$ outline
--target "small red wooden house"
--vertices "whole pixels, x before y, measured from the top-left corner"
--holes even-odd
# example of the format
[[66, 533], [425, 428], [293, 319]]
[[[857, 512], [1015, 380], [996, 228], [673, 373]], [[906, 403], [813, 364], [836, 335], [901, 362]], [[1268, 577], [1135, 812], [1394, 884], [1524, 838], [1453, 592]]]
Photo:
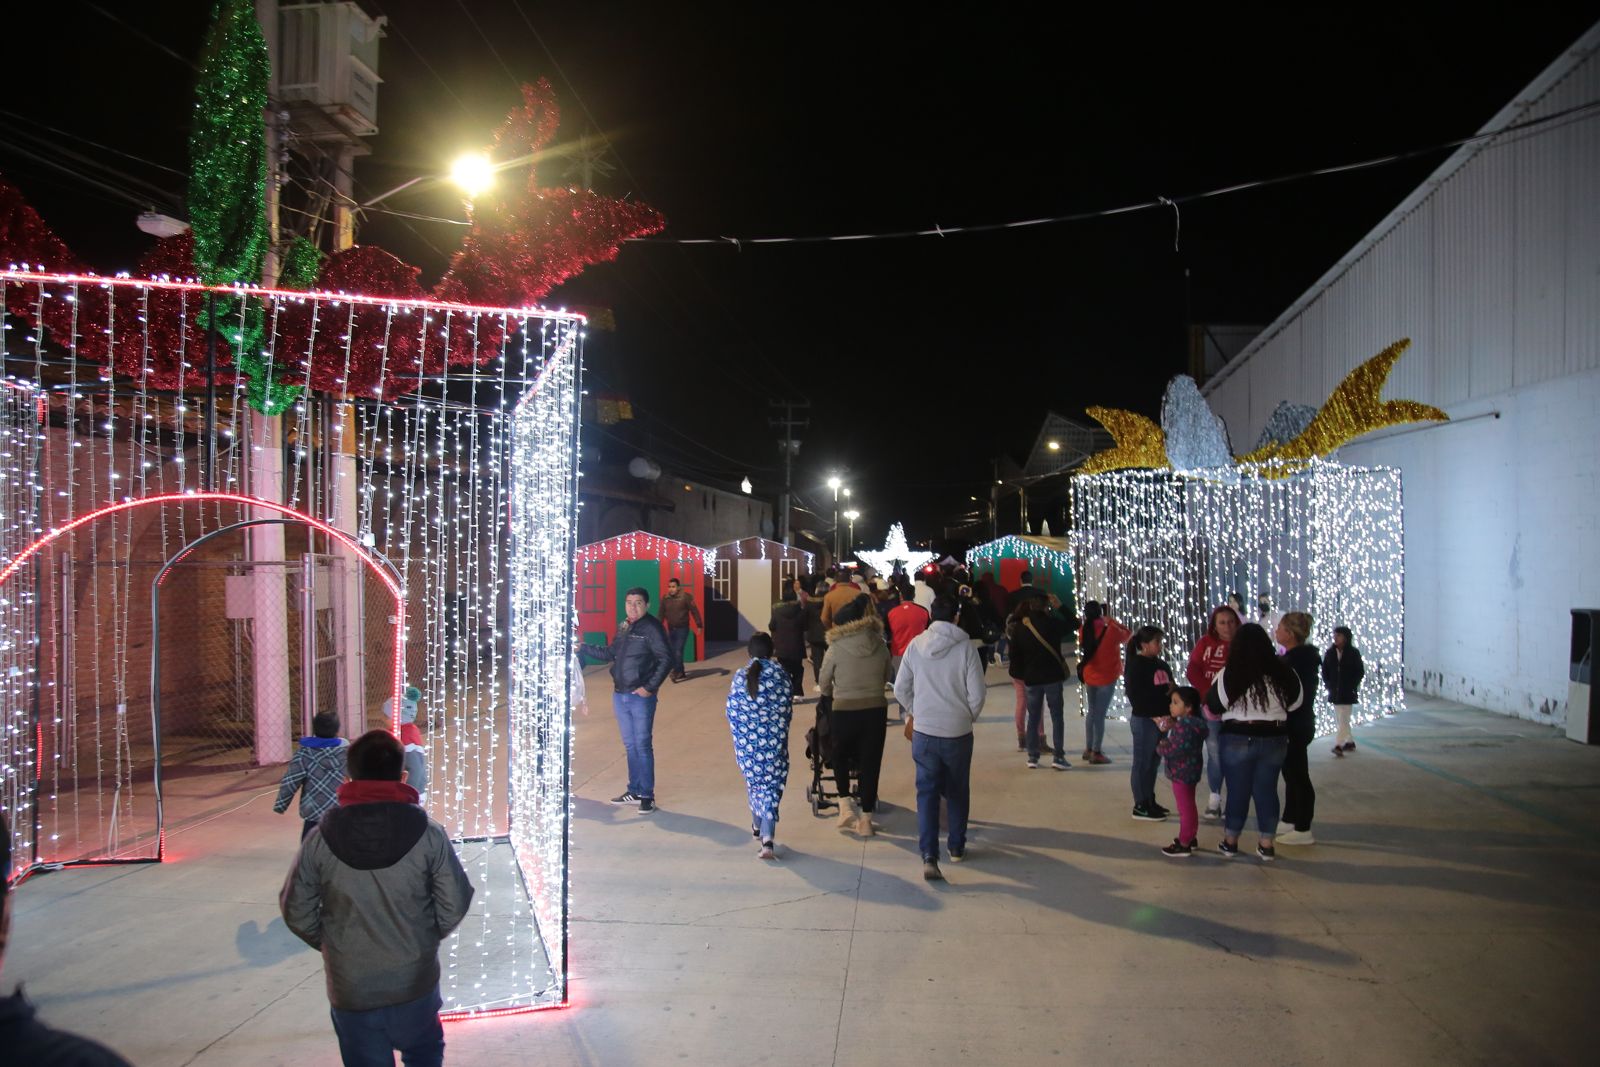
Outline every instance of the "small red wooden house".
[[[641, 586], [650, 592], [650, 613], [658, 616], [668, 582], [675, 577], [686, 591], [694, 595], [704, 617], [706, 606], [701, 595], [710, 555], [706, 549], [649, 533], [636, 531], [579, 547], [577, 552], [575, 597], [582, 640], [586, 643], [610, 643], [625, 616], [624, 601], [627, 589]], [[691, 637], [685, 648], [685, 662], [704, 659], [704, 633], [691, 619]]]
[[746, 641], [755, 632], [766, 629], [773, 604], [780, 600], [783, 584], [813, 571], [816, 561], [813, 553], [758, 536], [753, 536], [709, 548], [712, 559], [711, 569], [705, 580], [705, 594], [702, 601], [708, 639], [718, 641]]

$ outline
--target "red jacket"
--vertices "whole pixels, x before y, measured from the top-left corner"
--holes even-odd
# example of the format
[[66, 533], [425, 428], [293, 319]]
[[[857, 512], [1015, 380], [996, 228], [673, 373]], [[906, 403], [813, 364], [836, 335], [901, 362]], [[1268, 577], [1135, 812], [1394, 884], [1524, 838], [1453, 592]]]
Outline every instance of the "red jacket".
[[1191, 685], [1201, 693], [1202, 706], [1206, 719], [1218, 718], [1202, 699], [1209, 691], [1216, 676], [1222, 669], [1226, 661], [1229, 644], [1208, 633], [1201, 636], [1190, 656], [1186, 670], [1186, 676]]
[[[1102, 636], [1094, 654], [1080, 666], [1080, 678], [1084, 685], [1100, 686], [1114, 684], [1121, 675], [1123, 647], [1131, 636], [1130, 632], [1121, 622], [1103, 617], [1090, 624], [1101, 630]], [[1080, 634], [1080, 645], [1087, 634]]]
[[913, 602], [905, 602], [888, 612], [888, 620], [890, 631], [890, 648], [892, 656], [904, 656], [907, 648], [912, 639], [924, 632], [930, 624], [930, 612]]

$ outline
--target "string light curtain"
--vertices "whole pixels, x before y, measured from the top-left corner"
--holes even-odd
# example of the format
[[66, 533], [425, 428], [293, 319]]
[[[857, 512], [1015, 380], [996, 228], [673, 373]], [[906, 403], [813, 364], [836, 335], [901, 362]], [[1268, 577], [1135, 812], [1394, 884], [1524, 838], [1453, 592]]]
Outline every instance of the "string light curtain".
[[510, 839], [536, 911], [540, 941], [559, 986], [545, 994], [558, 1002], [565, 999], [568, 908], [569, 780], [571, 760], [571, 690], [573, 685], [574, 588], [579, 444], [577, 434], [581, 370], [573, 343], [564, 341], [512, 418], [510, 616], [512, 649], [509, 722], [512, 763], [510, 798]]
[[[559, 1004], [565, 993], [563, 938], [540, 925], [565, 931], [566, 855], [512, 844], [565, 837], [566, 720], [520, 737], [510, 720], [514, 630], [566, 641], [572, 607], [544, 600], [519, 608], [511, 579], [512, 411], [545, 410], [544, 396], [575, 394], [583, 330], [581, 315], [258, 288], [231, 304], [237, 330], [246, 303], [261, 308], [263, 360], [301, 381], [343, 377], [359, 389], [353, 396], [306, 392], [285, 409], [275, 443], [250, 442], [245, 385], [229, 369], [218, 373], [216, 423], [205, 417], [205, 308], [212, 291], [196, 283], [44, 274], [0, 270], [4, 305], [17, 314], [0, 334], [7, 375], [0, 404], [0, 568], [54, 530], [112, 503], [214, 488], [249, 495], [251, 457], [264, 447], [284, 450], [282, 504], [321, 521], [343, 511], [358, 541], [393, 564], [405, 588], [407, 630], [402, 653], [405, 681], [423, 691], [421, 723], [431, 774], [426, 807], [454, 838], [479, 892], [471, 913], [445, 947], [445, 1009], [458, 1015]], [[52, 542], [0, 588], [0, 793], [20, 865], [159, 859], [163, 837], [196, 813], [167, 788], [169, 831], [158, 819], [153, 777], [157, 738], [150, 708], [149, 582], [160, 565], [196, 537], [248, 517], [248, 505], [198, 500], [110, 514]], [[222, 609], [223, 575], [248, 566], [277, 566], [298, 575], [305, 557], [332, 568], [338, 552], [300, 535], [280, 564], [237, 559], [244, 542], [223, 538], [172, 573], [217, 596], [204, 602], [163, 587], [162, 764], [169, 765], [186, 742], [172, 730], [185, 669], [206, 672], [207, 697], [239, 692], [233, 731], [203, 753], [237, 773], [253, 763], [252, 620], [235, 620]], [[286, 694], [281, 736], [297, 736], [310, 712], [355, 694], [344, 720], [355, 731], [390, 725], [381, 708], [393, 687], [393, 597], [352, 562], [356, 648], [327, 634], [330, 608], [315, 608], [315, 639], [302, 646], [317, 661], [339, 652], [352, 685], [314, 683], [314, 709]], [[575, 479], [576, 403], [563, 422], [540, 422]], [[236, 639], [231, 655], [216, 656], [184, 642], [182, 627]], [[570, 591], [571, 548], [541, 558], [548, 583]], [[525, 760], [541, 786], [513, 797]], [[301, 680], [306, 660], [294, 656], [284, 681]], [[543, 391], [516, 409], [539, 373]], [[207, 478], [208, 428], [217, 457]], [[562, 657], [535, 649], [539, 663]]]
[[[1314, 616], [1313, 642], [1325, 650], [1337, 625], [1350, 626], [1367, 666], [1357, 718], [1368, 720], [1402, 710], [1403, 518], [1399, 470], [1348, 466], [1327, 459], [1296, 462], [1291, 471], [1272, 463], [1191, 470], [1126, 470], [1074, 477], [1071, 488], [1073, 525], [1070, 542], [1081, 597], [1106, 602], [1109, 611], [1131, 628], [1154, 623], [1166, 632], [1164, 657], [1181, 674], [1213, 608], [1234, 591], [1245, 597], [1247, 622], [1257, 595], [1268, 595], [1275, 613], [1301, 609]], [[1319, 685], [1316, 704], [1318, 734], [1334, 730], [1333, 711]], [[1112, 709], [1123, 716], [1128, 710], [1119, 686]]]

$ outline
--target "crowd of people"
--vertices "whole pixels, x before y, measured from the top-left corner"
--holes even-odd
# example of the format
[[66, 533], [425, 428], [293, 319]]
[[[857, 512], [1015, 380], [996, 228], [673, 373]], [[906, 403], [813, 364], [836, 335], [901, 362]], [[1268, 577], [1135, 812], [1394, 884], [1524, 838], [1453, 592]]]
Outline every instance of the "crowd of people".
[[[1019, 589], [1005, 590], [987, 573], [973, 581], [965, 571], [947, 567], [937, 574], [883, 578], [840, 571], [794, 581], [773, 609], [768, 630], [750, 639], [750, 662], [736, 674], [726, 709], [737, 759], [749, 787], [752, 825], [762, 859], [775, 859], [778, 809], [788, 768], [788, 742], [794, 702], [804, 699], [804, 658], [808, 652], [827, 733], [841, 829], [873, 837], [886, 728], [902, 724], [916, 770], [919, 845], [927, 879], [942, 879], [938, 834], [943, 814], [945, 854], [955, 863], [965, 860], [974, 725], [984, 705], [986, 667], [1003, 662], [1013, 683], [1018, 750], [1026, 754], [1026, 768], [1071, 769], [1066, 750], [1065, 687], [1076, 672], [1084, 695], [1082, 763], [1095, 766], [1113, 762], [1103, 753], [1105, 721], [1119, 682], [1127, 699], [1131, 740], [1129, 779], [1134, 820], [1164, 822], [1174, 814], [1156, 799], [1163, 763], [1178, 816], [1178, 835], [1160, 851], [1176, 859], [1195, 854], [1201, 822], [1220, 824], [1219, 855], [1232, 858], [1253, 808], [1258, 858], [1273, 861], [1279, 845], [1312, 845], [1315, 803], [1308, 754], [1315, 733], [1314, 704], [1319, 681], [1338, 714], [1337, 757], [1354, 750], [1348, 723], [1364, 668], [1348, 627], [1339, 627], [1325, 655], [1309, 643], [1314, 620], [1303, 611], [1275, 612], [1265, 595], [1247, 622], [1238, 595], [1213, 608], [1180, 676], [1163, 657], [1166, 634], [1154, 624], [1130, 629], [1103, 604], [1087, 601], [1081, 621], [1024, 572]], [[1198, 796], [1201, 781], [1207, 786], [1203, 810]]]
[[[965, 862], [976, 723], [986, 702], [986, 668], [1004, 663], [1014, 688], [1017, 741], [1028, 768], [1066, 771], [1065, 688], [1075, 672], [1084, 689], [1084, 765], [1103, 765], [1105, 720], [1119, 681], [1130, 706], [1132, 818], [1163, 822], [1172, 814], [1157, 801], [1156, 784], [1163, 762], [1178, 815], [1178, 835], [1160, 851], [1174, 859], [1194, 855], [1201, 821], [1221, 822], [1220, 855], [1233, 858], [1253, 807], [1260, 859], [1275, 860], [1277, 844], [1311, 844], [1315, 797], [1308, 766], [1318, 677], [1337, 715], [1336, 757], [1355, 751], [1349, 722], [1365, 669], [1349, 629], [1340, 625], [1323, 655], [1309, 643], [1313, 619], [1303, 612], [1274, 613], [1263, 596], [1251, 621], [1243, 620], [1238, 597], [1213, 609], [1180, 679], [1163, 657], [1165, 634], [1153, 624], [1130, 629], [1103, 604], [1088, 601], [1081, 620], [1025, 572], [1017, 589], [947, 567], [915, 578], [839, 572], [793, 580], [747, 647], [748, 661], [734, 672], [725, 708], [735, 760], [746, 782], [751, 829], [761, 860], [776, 860], [779, 811], [790, 772], [790, 734], [796, 702], [804, 700], [808, 659], [844, 831], [873, 838], [886, 731], [898, 724], [910, 745], [915, 774], [918, 845], [926, 880], [942, 880], [941, 858]], [[283, 778], [274, 810], [285, 813], [298, 793], [302, 843], [279, 900], [287, 928], [323, 954], [333, 1025], [346, 1063], [380, 1062], [399, 1049], [410, 1063], [441, 1062], [438, 947], [464, 916], [475, 892], [444, 830], [423, 809], [428, 776], [417, 689], [407, 687], [398, 710], [399, 737], [381, 729], [346, 742], [334, 715], [318, 714]], [[698, 611], [687, 592], [670, 588], [659, 618], [650, 612], [650, 591], [636, 587], [625, 592], [625, 618], [609, 645], [585, 645], [573, 656], [573, 706], [588, 708], [579, 655], [610, 664], [613, 707], [626, 757], [627, 783], [615, 802], [648, 815], [657, 810], [653, 728], [660, 688], [683, 676], [682, 636]], [[31, 1042], [69, 1040], [37, 1024], [20, 996], [0, 1014]], [[1203, 815], [1196, 794], [1203, 779], [1209, 790]]]

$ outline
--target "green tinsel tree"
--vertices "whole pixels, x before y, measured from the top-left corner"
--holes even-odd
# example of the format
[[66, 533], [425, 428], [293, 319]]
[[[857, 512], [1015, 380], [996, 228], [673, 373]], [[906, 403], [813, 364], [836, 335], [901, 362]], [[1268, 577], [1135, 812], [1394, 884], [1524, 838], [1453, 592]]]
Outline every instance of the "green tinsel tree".
[[[265, 207], [267, 172], [265, 115], [271, 66], [252, 0], [219, 0], [202, 60], [190, 141], [191, 167], [188, 200], [196, 266], [205, 284], [260, 283], [268, 241]], [[206, 325], [221, 331], [234, 349], [236, 366], [247, 378], [247, 402], [268, 416], [280, 413], [298, 396], [300, 388], [277, 383], [261, 355], [265, 316], [259, 300], [245, 299], [242, 314], [238, 299], [218, 300], [216, 320]]]

